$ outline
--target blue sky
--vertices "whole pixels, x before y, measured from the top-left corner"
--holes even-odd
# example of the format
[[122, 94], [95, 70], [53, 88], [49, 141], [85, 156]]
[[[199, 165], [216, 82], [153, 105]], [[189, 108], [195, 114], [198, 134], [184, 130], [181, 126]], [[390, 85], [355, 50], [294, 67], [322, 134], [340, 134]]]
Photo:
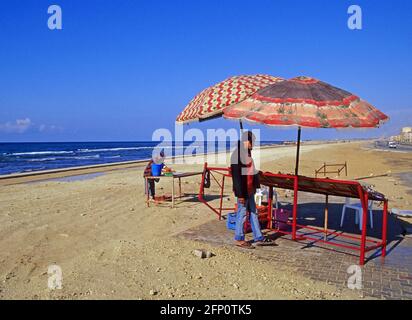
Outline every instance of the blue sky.
[[[206, 87], [232, 75], [263, 73], [289, 78], [299, 75], [312, 76], [357, 94], [391, 116], [392, 120], [380, 129], [364, 131], [304, 130], [304, 139], [381, 136], [396, 133], [401, 125], [412, 125], [412, 1], [291, 0], [287, 1], [265, 0], [176, 0], [160, 1], [122, 0], [35, 0], [29, 1], [1, 0], [0, 5], [0, 127], [0, 141], [103, 141], [150, 140], [153, 131], [158, 128], [174, 128], [174, 119], [193, 96]], [[49, 30], [47, 26], [47, 7], [56, 3], [62, 7], [63, 30]], [[352, 31], [347, 26], [347, 9], [352, 4], [360, 5], [363, 12], [363, 29]], [[264, 128], [261, 137], [266, 140], [295, 139], [296, 130], [279, 130]], [[189, 126], [205, 129], [237, 127], [237, 123], [219, 119]]]

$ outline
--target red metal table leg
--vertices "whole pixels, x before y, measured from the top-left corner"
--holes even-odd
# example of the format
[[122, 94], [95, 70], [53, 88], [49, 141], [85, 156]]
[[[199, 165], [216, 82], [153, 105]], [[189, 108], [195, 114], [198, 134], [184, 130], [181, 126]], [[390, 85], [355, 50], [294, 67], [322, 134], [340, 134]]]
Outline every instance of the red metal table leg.
[[362, 204], [362, 229], [361, 242], [360, 255], [360, 259], [359, 263], [360, 265], [364, 265], [365, 261], [365, 255], [366, 239], [367, 227], [368, 207], [368, 195], [366, 192], [362, 192], [361, 202]]
[[298, 190], [298, 176], [296, 176], [294, 180], [294, 192], [293, 209], [293, 213], [292, 232], [292, 239], [295, 240], [296, 240], [297, 218], [297, 208]]
[[384, 202], [383, 213], [382, 232], [382, 258], [385, 258], [386, 254], [387, 236], [387, 224], [388, 206], [388, 200], [385, 200]]
[[269, 187], [268, 204], [268, 212], [267, 217], [268, 221], [267, 226], [268, 229], [272, 229], [273, 228], [272, 221], [272, 216], [273, 208], [272, 210], [273, 204], [273, 187]]
[[330, 196], [326, 195], [325, 203], [324, 218], [324, 240], [327, 240], [328, 230], [328, 223], [329, 205], [329, 197]]

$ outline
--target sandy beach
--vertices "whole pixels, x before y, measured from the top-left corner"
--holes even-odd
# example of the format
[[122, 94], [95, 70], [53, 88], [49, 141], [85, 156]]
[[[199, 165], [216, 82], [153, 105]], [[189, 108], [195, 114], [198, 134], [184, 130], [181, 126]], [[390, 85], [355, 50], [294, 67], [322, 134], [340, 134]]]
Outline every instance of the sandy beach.
[[[188, 229], [202, 224], [216, 218], [212, 211], [192, 197], [188, 197], [186, 201], [179, 201], [173, 210], [166, 204], [146, 206], [144, 193], [143, 164], [128, 164], [107, 170], [99, 169], [102, 174], [79, 180], [43, 180], [64, 177], [67, 173], [52, 174], [42, 177], [29, 177], [0, 180], [0, 299], [221, 299], [356, 299], [361, 298], [357, 292], [308, 279], [279, 265], [255, 258], [245, 251], [229, 246], [215, 246], [181, 239], [175, 236]], [[336, 163], [348, 161], [348, 179], [361, 178], [389, 197], [389, 208], [412, 209], [412, 187], [404, 177], [412, 172], [412, 153], [391, 152], [371, 149], [368, 141], [302, 145], [300, 174], [310, 176], [325, 162]], [[295, 146], [280, 146], [261, 149], [261, 170], [287, 173], [294, 172]], [[60, 291], [47, 289], [48, 265], [59, 264], [63, 273], [63, 287]], [[183, 190], [189, 194], [197, 194], [201, 177], [195, 176], [183, 181]], [[177, 171], [198, 171], [202, 169], [202, 164], [171, 165]], [[200, 259], [191, 252], [200, 248], [208, 249], [216, 255], [208, 259]], [[170, 183], [163, 180], [157, 185], [157, 194], [170, 193]], [[78, 173], [92, 173], [97, 170], [86, 170]], [[229, 191], [227, 201], [234, 203]]]

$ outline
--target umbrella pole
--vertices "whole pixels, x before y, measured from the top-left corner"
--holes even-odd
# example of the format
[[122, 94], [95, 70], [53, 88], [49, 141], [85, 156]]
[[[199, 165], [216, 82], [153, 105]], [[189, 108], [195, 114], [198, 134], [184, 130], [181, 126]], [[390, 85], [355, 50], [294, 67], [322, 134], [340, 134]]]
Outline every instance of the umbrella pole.
[[297, 146], [296, 160], [295, 171], [295, 175], [298, 175], [299, 165], [300, 146], [301, 138], [301, 128], [299, 125], [298, 129]]
[[242, 120], [239, 120], [240, 129], [243, 133], [243, 125]]

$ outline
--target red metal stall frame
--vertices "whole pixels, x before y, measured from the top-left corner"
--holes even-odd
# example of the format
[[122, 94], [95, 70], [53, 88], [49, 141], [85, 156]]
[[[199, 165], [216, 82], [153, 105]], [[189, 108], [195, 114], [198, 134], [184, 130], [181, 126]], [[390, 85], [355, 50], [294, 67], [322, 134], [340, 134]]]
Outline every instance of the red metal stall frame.
[[[198, 196], [199, 201], [203, 203], [216, 213], [220, 221], [222, 218], [222, 211], [234, 211], [234, 207], [228, 208], [223, 208], [223, 198], [225, 179], [227, 177], [231, 177], [230, 168], [208, 167], [207, 161], [204, 166], [200, 188]], [[209, 172], [211, 176], [219, 186], [221, 188], [220, 197], [220, 206], [217, 208], [211, 206], [204, 198], [205, 179], [208, 172]], [[220, 183], [217, 179], [213, 174], [213, 172], [222, 175], [222, 180]]]
[[[297, 213], [299, 176], [286, 174], [277, 174], [265, 172], [264, 175], [280, 178], [289, 179], [293, 179], [293, 186], [294, 196], [293, 200], [292, 221], [280, 221], [292, 225], [292, 231], [285, 231], [273, 228], [272, 222], [277, 220], [272, 219], [272, 214], [271, 209], [273, 205], [273, 187], [269, 185], [268, 218], [268, 224], [267, 228], [283, 234], [290, 234], [293, 240], [297, 241], [302, 240], [311, 240], [343, 248], [359, 251], [359, 265], [364, 265], [366, 252], [380, 248], [382, 251], [382, 258], [386, 257], [387, 228], [388, 200], [385, 198], [383, 202], [382, 236], [381, 241], [373, 240], [367, 238], [368, 203], [369, 199], [368, 193], [362, 187], [359, 182], [346, 180], [334, 180], [326, 178], [316, 178], [316, 181], [329, 183], [333, 182], [335, 183], [355, 186], [358, 191], [358, 195], [362, 205], [362, 236], [348, 235], [324, 228], [324, 229], [303, 225], [297, 224]], [[234, 208], [223, 208], [222, 205], [225, 177], [231, 177], [230, 168], [209, 167], [205, 162], [198, 199], [216, 213], [221, 221], [223, 210], [234, 210]], [[220, 207], [215, 208], [208, 204], [204, 197], [204, 186], [206, 173], [209, 172], [221, 189], [220, 197], [221, 195]], [[355, 240], [360, 240], [360, 246], [342, 244], [321, 239], [305, 235], [297, 234], [297, 227], [328, 234]], [[213, 172], [218, 173], [222, 175], [222, 181], [221, 183], [213, 176]], [[370, 243], [373, 245], [367, 246], [366, 243]]]
[[[294, 179], [294, 194], [292, 220], [292, 232], [277, 230], [277, 232], [285, 234], [291, 234], [293, 240], [304, 240], [306, 239], [320, 242], [352, 250], [360, 251], [359, 261], [359, 265], [364, 265], [366, 252], [380, 248], [382, 251], [382, 258], [385, 258], [386, 254], [387, 232], [387, 227], [388, 201], [385, 197], [383, 201], [384, 205], [383, 210], [382, 235], [381, 241], [367, 239], [367, 228], [368, 206], [369, 196], [358, 182], [346, 180], [334, 180], [326, 178], [316, 178], [317, 181], [329, 183], [332, 182], [356, 186], [358, 190], [358, 194], [362, 205], [362, 232], [361, 237], [354, 236], [343, 234], [333, 231], [327, 229], [323, 229], [297, 224], [297, 210], [298, 188], [298, 182], [299, 176], [280, 174], [276, 174], [265, 172], [264, 175], [281, 178]], [[301, 236], [297, 234], [297, 227], [303, 228], [347, 238], [361, 241], [360, 247], [341, 244], [313, 237], [307, 235]], [[273, 192], [273, 187], [269, 187], [268, 219], [271, 214], [270, 210], [272, 202]], [[366, 246], [366, 242], [373, 243], [371, 246]]]

